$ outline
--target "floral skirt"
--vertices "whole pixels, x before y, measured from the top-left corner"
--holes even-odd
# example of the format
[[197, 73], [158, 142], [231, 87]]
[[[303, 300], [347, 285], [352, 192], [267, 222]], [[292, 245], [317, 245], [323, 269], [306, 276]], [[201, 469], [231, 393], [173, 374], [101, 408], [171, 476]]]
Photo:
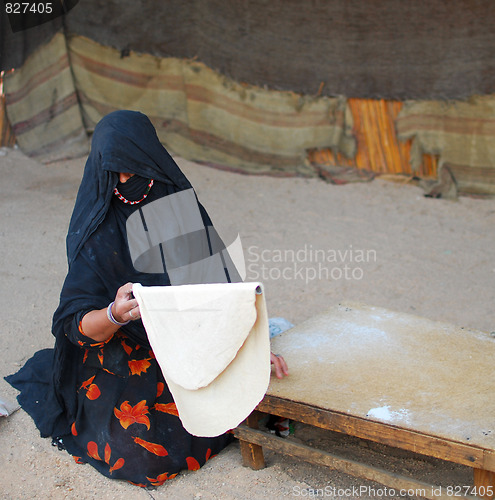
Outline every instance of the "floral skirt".
[[194, 437], [182, 427], [175, 404], [152, 351], [141, 347], [118, 332], [107, 343], [87, 344], [88, 338], [82, 337], [81, 345], [85, 339], [83, 363], [78, 379], [78, 408], [76, 418], [71, 427], [71, 436], [63, 436], [63, 443], [68, 452], [72, 454], [78, 463], [89, 463], [106, 476], [118, 479], [124, 479], [140, 486], [160, 485], [184, 469], [194, 470], [199, 468], [210, 458], [216, 454], [232, 440], [232, 434], [227, 434], [212, 438]]

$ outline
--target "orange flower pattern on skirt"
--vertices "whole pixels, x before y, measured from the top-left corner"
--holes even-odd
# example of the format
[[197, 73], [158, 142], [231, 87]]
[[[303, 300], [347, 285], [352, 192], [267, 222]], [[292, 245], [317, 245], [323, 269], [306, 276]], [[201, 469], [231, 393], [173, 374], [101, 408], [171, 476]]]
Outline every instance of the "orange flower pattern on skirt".
[[178, 474], [176, 473], [170, 475], [166, 472], [164, 473], [159, 475], [155, 478], [153, 478], [147, 477], [147, 478], [153, 486], [159, 486], [163, 484], [166, 480], [174, 478]]
[[188, 466], [188, 470], [194, 471], [199, 469], [200, 467], [200, 465], [198, 461], [193, 457], [187, 457], [186, 460]]
[[[194, 471], [199, 469], [201, 466], [196, 458], [190, 456], [186, 458], [188, 469], [189, 470]], [[211, 450], [209, 447], [206, 452], [205, 459], [205, 463], [210, 457], [211, 459]]]
[[129, 368], [132, 375], [141, 375], [141, 374], [146, 372], [151, 365], [149, 361], [153, 358], [145, 358], [147, 359], [132, 360], [128, 361]]
[[146, 402], [147, 401], [143, 400], [134, 406], [130, 406], [129, 401], [124, 401], [121, 405], [120, 410], [114, 407], [114, 412], [115, 416], [119, 419], [120, 423], [125, 430], [131, 425], [135, 423], [147, 425], [146, 426], [149, 430], [150, 424], [149, 418], [145, 415], [149, 413], [148, 411], [148, 406], [146, 406]]
[[[90, 457], [96, 460], [101, 461], [103, 460], [99, 457], [98, 450], [98, 446], [96, 442], [90, 441], [87, 446], [87, 453]], [[122, 458], [120, 458], [115, 461], [114, 465], [109, 467], [109, 471], [110, 475], [114, 470], [117, 470], [123, 467], [126, 461]], [[111, 453], [111, 449], [110, 444], [106, 443], [104, 451], [104, 462], [109, 465], [110, 465]]]
[[89, 379], [83, 382], [81, 386], [81, 389], [86, 389], [86, 397], [91, 400], [95, 400], [96, 399], [101, 395], [101, 391], [100, 390], [96, 384], [92, 383], [95, 377], [96, 376], [94, 376]]
[[88, 389], [86, 393], [86, 397], [91, 400], [94, 400], [98, 398], [101, 394], [101, 392], [96, 384], [91, 384], [88, 388]]
[[152, 407], [156, 410], [161, 412], [168, 413], [172, 415], [179, 416], [175, 403], [169, 403], [165, 404], [157, 403]]
[[183, 469], [198, 470], [213, 454], [218, 452], [233, 439], [225, 435], [213, 438], [200, 438], [189, 435], [181, 424], [176, 406], [152, 351], [135, 343], [120, 331], [105, 345], [91, 346], [79, 331], [73, 334], [81, 336], [71, 339], [76, 345], [79, 339], [84, 345], [81, 349], [81, 364], [78, 371], [77, 402], [79, 410], [67, 436], [63, 436], [64, 445], [78, 463], [88, 462], [99, 471], [108, 477], [126, 480], [141, 487], [157, 486], [174, 477]]
[[127, 354], [128, 355], [130, 355], [133, 349], [128, 345], [126, 343], [124, 339], [121, 339], [121, 342], [122, 346]]
[[157, 385], [157, 391], [156, 398], [159, 398], [162, 394], [164, 390], [165, 386], [165, 384], [161, 382], [158, 382]]
[[152, 443], [144, 440], [137, 437], [133, 438], [136, 443], [143, 447], [150, 452], [156, 455], [160, 456], [164, 456], [168, 455], [168, 453], [166, 449], [161, 445], [156, 443]]

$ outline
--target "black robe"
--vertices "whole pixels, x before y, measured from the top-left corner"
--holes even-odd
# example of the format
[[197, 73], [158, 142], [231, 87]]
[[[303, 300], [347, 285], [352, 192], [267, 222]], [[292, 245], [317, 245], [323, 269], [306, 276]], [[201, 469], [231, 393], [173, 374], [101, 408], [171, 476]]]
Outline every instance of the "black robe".
[[[126, 238], [126, 220], [134, 211], [165, 196], [191, 188], [191, 184], [159, 141], [153, 126], [145, 114], [129, 111], [118, 111], [105, 116], [95, 128], [91, 149], [78, 193], [67, 236], [68, 273], [62, 289], [59, 306], [54, 314], [52, 331], [55, 337], [55, 348], [38, 352], [18, 373], [5, 379], [21, 391], [18, 400], [25, 410], [32, 416], [42, 435], [62, 438], [65, 447], [78, 461], [89, 462], [107, 476], [126, 479], [140, 485], [160, 484], [184, 468], [197, 468], [229, 442], [229, 435], [212, 438], [199, 438], [191, 436], [184, 430], [177, 416], [174, 403], [152, 352], [141, 319], [124, 326], [106, 343], [97, 343], [84, 335], [80, 327], [81, 318], [90, 310], [106, 308], [115, 297], [118, 288], [128, 282], [138, 282], [146, 286], [171, 284], [166, 269], [161, 273], [140, 273], [134, 269]], [[115, 186], [128, 199], [140, 199], [151, 178], [154, 182], [147, 198], [136, 205], [125, 204], [114, 195]], [[204, 208], [197, 202], [204, 226], [211, 228], [211, 222]], [[118, 183], [119, 172], [136, 174], [124, 184]]]

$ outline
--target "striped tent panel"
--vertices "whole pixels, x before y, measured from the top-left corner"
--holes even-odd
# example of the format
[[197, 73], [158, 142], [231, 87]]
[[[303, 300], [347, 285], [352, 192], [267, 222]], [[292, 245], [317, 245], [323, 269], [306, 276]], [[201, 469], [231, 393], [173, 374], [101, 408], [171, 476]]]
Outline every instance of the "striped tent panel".
[[79, 156], [88, 152], [88, 141], [82, 121], [76, 92], [73, 82], [64, 36], [60, 33], [28, 58], [22, 68], [6, 75], [4, 83], [8, 118], [18, 143], [25, 153], [42, 161], [52, 161], [58, 159]]
[[3, 71], [0, 74], [0, 147], [6, 146], [7, 147], [13, 147], [15, 143], [15, 136], [12, 131], [9, 121], [7, 117], [6, 110], [5, 97], [3, 91]]
[[[134, 55], [122, 58], [120, 52], [109, 47], [105, 47], [83, 37], [71, 37], [68, 42], [75, 84], [81, 100], [85, 124], [88, 130], [92, 130], [98, 121], [111, 110], [122, 109], [139, 110], [151, 117], [161, 117], [162, 121], [169, 120], [183, 122], [187, 122], [185, 92], [183, 83], [182, 64], [179, 59], [171, 58], [162, 59], [148, 55]], [[158, 119], [156, 125], [162, 126]]]
[[447, 165], [455, 179], [458, 191], [462, 193], [481, 194], [495, 194], [495, 96], [478, 96], [466, 101], [443, 102], [439, 101], [425, 101], [407, 102], [397, 118], [398, 137], [402, 140], [412, 140], [411, 157], [411, 166], [416, 169], [424, 154], [436, 154], [439, 158], [439, 169]]
[[236, 83], [208, 68], [200, 62], [133, 54], [123, 58], [117, 50], [103, 46], [82, 37], [73, 37], [68, 41], [76, 88], [80, 96], [85, 124], [89, 130], [106, 113], [114, 109], [133, 109], [142, 111], [152, 119], [159, 137], [173, 152], [190, 159], [222, 165], [248, 172], [267, 172], [271, 170], [310, 175], [314, 172], [306, 163], [306, 149], [318, 147], [328, 147], [352, 156], [355, 144], [351, 133], [352, 125], [347, 122], [350, 118], [345, 99], [337, 98], [300, 96], [294, 93], [273, 91]]
[[200, 64], [192, 62], [186, 65], [184, 71], [187, 96], [187, 111], [190, 129], [197, 134], [207, 135], [221, 139], [216, 147], [218, 154], [212, 161], [223, 162], [218, 153], [228, 154], [235, 151], [235, 155], [246, 164], [268, 165], [275, 169], [290, 170], [292, 165], [300, 173], [304, 173], [305, 168], [304, 163], [307, 149], [320, 146], [332, 147], [340, 151], [345, 145], [342, 139], [344, 134], [346, 101], [342, 99], [316, 98], [301, 96], [291, 92], [277, 92], [235, 83]]

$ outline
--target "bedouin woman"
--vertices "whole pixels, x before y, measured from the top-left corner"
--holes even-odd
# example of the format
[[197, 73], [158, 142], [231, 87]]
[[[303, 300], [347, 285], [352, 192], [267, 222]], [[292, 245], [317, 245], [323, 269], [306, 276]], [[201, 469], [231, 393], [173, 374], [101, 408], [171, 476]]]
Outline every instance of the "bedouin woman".
[[[33, 418], [43, 437], [52, 437], [81, 463], [88, 462], [107, 477], [124, 479], [141, 486], [160, 485], [183, 469], [197, 469], [231, 442], [230, 433], [211, 438], [191, 436], [181, 425], [174, 402], [148, 342], [137, 304], [131, 293], [132, 283], [138, 282], [146, 286], [171, 285], [167, 272], [153, 273], [137, 271], [133, 265], [126, 236], [126, 220], [136, 209], [161, 198], [191, 188], [191, 184], [159, 141], [151, 121], [140, 112], [116, 111], [103, 118], [95, 128], [91, 151], [86, 164], [67, 235], [68, 273], [61, 292], [60, 303], [53, 317], [53, 333], [56, 339], [55, 348], [40, 351], [16, 374], [8, 377], [8, 381], [21, 391], [19, 402]], [[271, 355], [277, 377], [288, 373], [284, 358]], [[205, 210], [198, 202], [204, 226], [212, 226]]]

